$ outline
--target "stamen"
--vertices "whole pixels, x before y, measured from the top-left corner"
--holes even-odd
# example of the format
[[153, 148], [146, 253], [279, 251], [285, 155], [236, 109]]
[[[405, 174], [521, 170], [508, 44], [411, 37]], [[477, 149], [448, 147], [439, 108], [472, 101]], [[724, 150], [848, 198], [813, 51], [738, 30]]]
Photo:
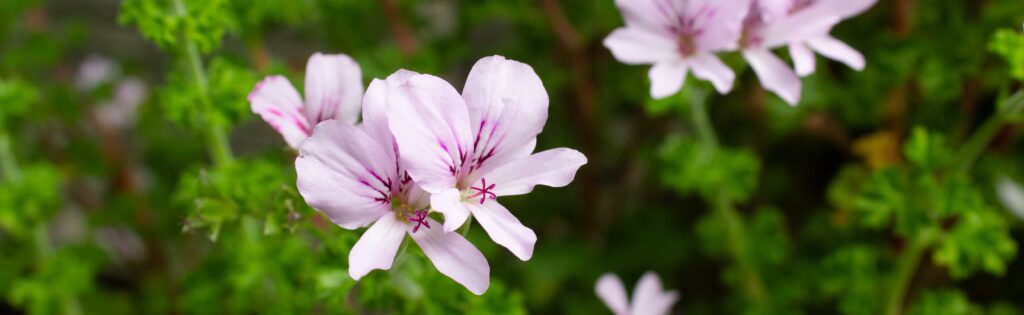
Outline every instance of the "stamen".
[[469, 196], [469, 198], [474, 198], [478, 196], [480, 197], [480, 204], [482, 204], [488, 199], [496, 199], [496, 195], [491, 190], [495, 188], [496, 184], [492, 184], [488, 186], [485, 178], [481, 178], [481, 188], [473, 187], [469, 188], [477, 192]]
[[427, 209], [422, 209], [414, 212], [413, 216], [408, 218], [409, 222], [416, 223], [416, 225], [413, 229], [413, 233], [417, 233], [421, 226], [426, 226], [427, 229], [432, 228], [427, 220], [428, 213]]

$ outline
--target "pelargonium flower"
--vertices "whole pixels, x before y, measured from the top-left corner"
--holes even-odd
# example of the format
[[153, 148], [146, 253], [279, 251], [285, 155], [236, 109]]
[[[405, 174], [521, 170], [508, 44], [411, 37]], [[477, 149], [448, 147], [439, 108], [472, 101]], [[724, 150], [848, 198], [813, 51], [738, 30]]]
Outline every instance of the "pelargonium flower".
[[121, 73], [120, 65], [108, 58], [100, 55], [90, 54], [81, 63], [76, 74], [74, 85], [79, 91], [92, 91], [101, 86], [119, 77]]
[[674, 291], [663, 291], [662, 285], [657, 275], [652, 272], [647, 272], [642, 277], [634, 290], [631, 304], [627, 296], [626, 291], [621, 280], [613, 274], [606, 274], [599, 278], [595, 288], [596, 293], [612, 311], [616, 315], [657, 315], [668, 314], [678, 299], [678, 293]]
[[616, 0], [616, 4], [622, 13], [626, 26], [615, 30], [605, 39], [604, 44], [619, 61], [628, 64], [653, 64], [649, 74], [651, 82], [651, 96], [658, 99], [673, 95], [681, 89], [690, 70], [698, 78], [711, 81], [719, 93], [726, 93], [731, 90], [735, 76], [734, 72], [716, 56], [716, 52], [736, 50], [741, 33], [743, 20], [749, 7], [749, 0]]
[[98, 105], [96, 109], [96, 116], [100, 123], [109, 127], [121, 129], [126, 128], [134, 124], [137, 118], [138, 107], [144, 102], [148, 94], [148, 88], [143, 80], [133, 77], [128, 77], [118, 82], [115, 88], [113, 99], [104, 102]]
[[[801, 90], [801, 83], [798, 76], [806, 76], [814, 72], [815, 63], [813, 50], [825, 56], [845, 63], [856, 70], [862, 70], [865, 64], [863, 56], [851, 47], [829, 35], [832, 28], [843, 19], [857, 15], [871, 7], [877, 0], [753, 0], [747, 16], [744, 20], [741, 42], [742, 53], [766, 89], [775, 93], [793, 106], [799, 102]], [[775, 55], [769, 51], [787, 45], [796, 67], [795, 73], [788, 65]]]
[[298, 148], [300, 143], [311, 135], [315, 126], [320, 122], [335, 119], [351, 124], [355, 123], [359, 115], [363, 92], [362, 75], [358, 64], [348, 56], [343, 54], [331, 55], [316, 53], [308, 59], [305, 80], [305, 100], [302, 99], [297, 91], [284, 76], [270, 76], [259, 82], [248, 97], [253, 112], [260, 115], [263, 119], [282, 135], [291, 148]]
[[489, 286], [489, 266], [483, 254], [460, 234], [445, 232], [440, 223], [429, 217], [429, 197], [405, 172], [388, 129], [385, 111], [389, 97], [387, 91], [416, 73], [399, 72], [384, 81], [376, 80], [371, 83], [364, 100], [363, 123], [357, 126], [341, 120], [326, 121], [316, 126], [311, 137], [300, 146], [300, 154], [296, 161], [298, 190], [309, 205], [325, 214], [337, 225], [348, 230], [370, 226], [349, 252], [349, 275], [357, 281], [374, 269], [390, 270], [400, 245], [407, 234], [415, 241], [438, 270], [476, 294], [483, 294]]
[[472, 214], [493, 241], [505, 247], [522, 260], [531, 259], [537, 236], [497, 201], [497, 197], [530, 193], [536, 185], [560, 187], [570, 184], [577, 170], [588, 161], [580, 152], [565, 148], [553, 149], [534, 154], [536, 139], [547, 119], [548, 97], [540, 79], [530, 66], [498, 56], [482, 58], [473, 66], [461, 95], [443, 79], [427, 75], [415, 75], [393, 92], [388, 107], [389, 126], [396, 139], [403, 164], [412, 178], [431, 195], [430, 202], [432, 209], [445, 215], [445, 231], [453, 231], [463, 225]]

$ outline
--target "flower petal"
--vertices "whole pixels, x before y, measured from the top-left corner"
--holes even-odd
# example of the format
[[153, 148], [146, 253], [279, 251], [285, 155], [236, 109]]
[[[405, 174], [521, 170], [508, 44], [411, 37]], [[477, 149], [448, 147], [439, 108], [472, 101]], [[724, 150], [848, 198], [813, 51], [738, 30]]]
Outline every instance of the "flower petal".
[[537, 153], [527, 157], [515, 160], [500, 166], [482, 176], [489, 183], [493, 183], [495, 187], [491, 191], [497, 196], [519, 195], [531, 192], [537, 184], [553, 187], [563, 187], [571, 183], [578, 169], [587, 163], [587, 159], [580, 151], [564, 148], [558, 148]]
[[473, 135], [473, 150], [471, 164], [478, 172], [482, 172], [516, 158], [521, 158], [531, 153], [524, 150], [535, 144], [536, 137], [542, 130], [547, 120], [549, 99], [540, 78], [529, 65], [497, 56], [482, 58], [472, 68], [463, 91], [463, 97], [467, 106]]
[[821, 0], [814, 3], [809, 7], [799, 12], [800, 13], [806, 12], [811, 15], [825, 16], [829, 15], [844, 19], [859, 15], [871, 8], [878, 0]]
[[406, 82], [409, 78], [418, 74], [418, 73], [406, 70], [399, 70], [384, 80], [375, 79], [370, 83], [364, 96], [362, 110], [362, 124], [367, 127], [366, 131], [375, 139], [390, 139], [383, 144], [389, 147], [395, 147], [393, 137], [387, 123], [387, 112], [389, 97], [392, 91]]
[[402, 163], [414, 180], [425, 190], [431, 193], [437, 193], [445, 189], [455, 187], [457, 175], [468, 159], [472, 149], [471, 134], [468, 111], [462, 97], [445, 80], [429, 75], [419, 75], [409, 78], [408, 82], [397, 89], [389, 100], [388, 113], [389, 126], [398, 144]]
[[680, 54], [676, 50], [676, 46], [675, 39], [660, 34], [656, 34], [636, 28], [625, 27], [616, 29], [604, 41], [604, 46], [610, 50], [617, 60], [623, 63], [632, 65], [641, 64], [651, 64], [680, 58]]
[[364, 233], [352, 248], [349, 254], [349, 274], [354, 280], [358, 280], [374, 269], [387, 270], [391, 268], [400, 245], [406, 233], [407, 228], [405, 222], [401, 222], [393, 215], [384, 215]]
[[616, 0], [615, 3], [622, 15], [625, 23], [629, 28], [636, 28], [650, 33], [661, 34], [668, 36], [672, 34], [670, 28], [679, 21], [682, 7], [677, 5], [671, 1], [651, 0]]
[[814, 50], [826, 57], [841, 62], [858, 71], [862, 71], [865, 66], [865, 58], [857, 51], [841, 41], [827, 35], [813, 38], [807, 41], [807, 44]]
[[299, 144], [311, 134], [313, 127], [302, 113], [302, 100], [295, 88], [282, 76], [269, 76], [258, 83], [248, 96], [252, 112], [259, 114], [264, 120], [282, 135], [287, 143], [293, 148], [298, 148]]
[[408, 232], [439, 271], [462, 285], [476, 295], [482, 295], [489, 288], [489, 266], [483, 254], [461, 235], [457, 233], [445, 233], [438, 222], [428, 218], [431, 227], [422, 226], [417, 232], [413, 233], [410, 226]]
[[684, 2], [686, 18], [680, 21], [691, 21], [692, 29], [700, 30], [694, 40], [698, 51], [709, 52], [729, 51], [737, 49], [738, 43], [742, 34], [744, 22], [750, 7], [750, 0], [692, 0]]
[[436, 211], [444, 214], [445, 218], [444, 228], [445, 232], [450, 232], [454, 231], [463, 225], [470, 215], [470, 210], [461, 202], [461, 194], [459, 190], [454, 188], [450, 188], [444, 190], [439, 193], [430, 195], [430, 200], [431, 208]]
[[1000, 177], [997, 183], [997, 195], [1002, 204], [1012, 213], [1020, 219], [1024, 220], [1024, 188], [1008, 177]]
[[651, 96], [656, 99], [662, 99], [673, 95], [679, 92], [685, 82], [688, 71], [686, 64], [680, 61], [667, 61], [657, 63], [649, 70], [649, 77], [651, 81]]
[[734, 72], [717, 57], [713, 54], [707, 53], [702, 53], [694, 56], [690, 59], [688, 63], [692, 69], [695, 77], [711, 82], [720, 94], [727, 94], [732, 88], [735, 77]]
[[622, 282], [615, 274], [607, 273], [599, 278], [596, 284], [595, 291], [598, 296], [612, 311], [616, 315], [628, 315], [629, 304], [626, 291]]
[[363, 92], [363, 87], [361, 70], [358, 64], [348, 56], [343, 54], [327, 55], [315, 52], [309, 59], [307, 63], [305, 83], [305, 114], [309, 121], [316, 123], [328, 120], [335, 119], [350, 123], [355, 123], [359, 116]]
[[793, 15], [782, 18], [765, 27], [762, 33], [764, 41], [763, 48], [770, 49], [783, 46], [795, 42], [802, 42], [810, 38], [828, 34], [835, 25], [842, 19], [831, 15], [813, 15], [804, 10]]
[[802, 43], [791, 43], [789, 46], [789, 51], [792, 59], [793, 59], [798, 76], [803, 77], [807, 76], [815, 72], [816, 66], [815, 56], [812, 50]]
[[678, 299], [678, 294], [674, 292], [662, 292], [662, 285], [657, 275], [652, 272], [647, 272], [642, 277], [634, 290], [632, 301], [633, 301], [630, 314], [650, 314], [654, 315], [663, 314], [668, 314]]
[[769, 51], [764, 49], [749, 49], [743, 51], [743, 55], [759, 78], [762, 84], [766, 89], [775, 93], [791, 105], [795, 105], [799, 102], [802, 84], [798, 76], [779, 58]]
[[533, 251], [537, 238], [535, 233], [529, 228], [525, 226], [513, 215], [505, 208], [494, 200], [486, 200], [484, 204], [480, 204], [471, 200], [465, 202], [476, 219], [494, 242], [510, 250], [515, 256], [524, 261], [528, 260], [532, 257]]
[[377, 139], [373, 139], [361, 128], [339, 121], [327, 121], [317, 126], [313, 135], [301, 147], [299, 156], [296, 160], [297, 184], [299, 192], [310, 206], [324, 213], [335, 223], [344, 228], [353, 229], [364, 226], [389, 213], [391, 208], [389, 197], [391, 192], [390, 184], [398, 181], [395, 171], [395, 159], [393, 151], [387, 151]]

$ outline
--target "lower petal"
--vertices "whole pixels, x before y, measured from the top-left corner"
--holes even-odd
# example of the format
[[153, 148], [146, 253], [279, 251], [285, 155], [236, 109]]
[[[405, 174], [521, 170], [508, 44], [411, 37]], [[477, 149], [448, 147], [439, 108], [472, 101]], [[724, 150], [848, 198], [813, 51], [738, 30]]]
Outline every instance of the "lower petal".
[[661, 99], [677, 94], [683, 86], [687, 75], [688, 69], [684, 63], [677, 61], [666, 61], [657, 63], [650, 69], [649, 76], [651, 83], [651, 96], [656, 99]]
[[647, 272], [642, 277], [634, 290], [632, 301], [631, 314], [666, 314], [670, 313], [671, 309], [678, 299], [678, 294], [674, 292], [663, 292], [662, 284], [655, 273], [651, 272]]
[[816, 66], [815, 56], [812, 50], [802, 43], [794, 43], [789, 45], [789, 51], [792, 59], [793, 59], [798, 76], [803, 77], [807, 76], [815, 72]]
[[422, 228], [414, 233], [409, 231], [411, 236], [439, 271], [465, 287], [474, 294], [481, 295], [489, 288], [489, 265], [482, 253], [461, 235], [457, 233], [447, 233], [436, 227], [440, 223], [428, 218], [427, 221], [431, 224], [431, 228]]
[[470, 213], [466, 207], [461, 201], [461, 192], [453, 188], [449, 188], [437, 194], [430, 195], [430, 202], [432, 209], [445, 215], [445, 220], [444, 228], [445, 232], [451, 232], [457, 229], [463, 225], [467, 219]]
[[775, 93], [791, 105], [795, 105], [799, 102], [802, 84], [798, 76], [779, 58], [767, 50], [744, 50], [743, 55], [758, 76], [762, 84], [766, 89]]
[[856, 70], [860, 71], [864, 69], [866, 62], [864, 57], [859, 52], [843, 42], [836, 39], [830, 36], [822, 36], [807, 41], [808, 45], [814, 50], [826, 57], [843, 63]]
[[532, 257], [534, 246], [537, 240], [536, 235], [531, 229], [525, 226], [513, 215], [504, 207], [494, 200], [489, 200], [482, 204], [468, 203], [467, 205], [474, 216], [493, 241], [498, 244], [508, 249], [521, 260], [526, 261]]
[[735, 79], [735, 73], [716, 56], [710, 53], [704, 53], [693, 56], [689, 63], [693, 70], [694, 76], [701, 79], [710, 81], [715, 87], [720, 94], [726, 94], [731, 90]]
[[597, 295], [612, 311], [616, 315], [624, 315], [628, 314], [629, 305], [626, 291], [622, 282], [616, 275], [609, 273], [600, 277], [596, 285], [595, 290]]
[[661, 34], [656, 34], [637, 28], [624, 27], [614, 30], [604, 41], [604, 45], [610, 50], [617, 60], [626, 64], [653, 64], [658, 62], [674, 58], [679, 55], [675, 50], [675, 42]]
[[482, 177], [496, 187], [491, 191], [497, 196], [502, 196], [526, 194], [532, 191], [536, 185], [543, 185], [553, 187], [563, 187], [572, 182], [578, 169], [588, 162], [587, 158], [581, 153], [575, 150], [564, 148], [558, 148], [537, 153], [530, 156], [512, 161], [496, 168]]
[[381, 218], [366, 231], [353, 247], [349, 254], [349, 274], [354, 280], [358, 280], [371, 271], [377, 269], [385, 270], [390, 269], [407, 228], [405, 222], [400, 222], [394, 215], [386, 215]]

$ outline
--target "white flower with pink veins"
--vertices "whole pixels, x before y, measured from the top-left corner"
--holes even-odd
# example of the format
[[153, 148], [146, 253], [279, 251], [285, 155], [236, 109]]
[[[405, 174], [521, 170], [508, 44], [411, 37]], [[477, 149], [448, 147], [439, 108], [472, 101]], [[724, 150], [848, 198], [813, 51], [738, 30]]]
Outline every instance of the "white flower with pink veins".
[[649, 73], [652, 97], [659, 99], [676, 94], [682, 87], [690, 70], [697, 78], [710, 81], [719, 93], [725, 94], [731, 90], [735, 79], [735, 73], [714, 54], [719, 52], [737, 50], [743, 23], [751, 0], [615, 0], [623, 16], [626, 26], [617, 29], [605, 39], [604, 44], [619, 61], [628, 64], [653, 64]]
[[357, 281], [374, 269], [390, 269], [401, 244], [406, 235], [410, 236], [439, 271], [462, 285], [475, 294], [483, 294], [489, 286], [489, 265], [480, 251], [458, 233], [444, 231], [441, 224], [429, 217], [429, 196], [411, 179], [399, 158], [394, 139], [388, 129], [386, 113], [391, 91], [418, 74], [400, 70], [385, 81], [375, 80], [370, 84], [363, 102], [363, 123], [357, 126], [342, 120], [326, 121], [317, 125], [308, 140], [302, 143], [296, 163], [298, 190], [309, 205], [325, 214], [337, 225], [348, 230], [370, 226], [349, 252], [349, 275]]
[[616, 315], [662, 315], [669, 314], [673, 306], [678, 300], [678, 293], [674, 291], [663, 291], [662, 285], [657, 275], [652, 272], [647, 272], [642, 277], [634, 290], [631, 304], [628, 298], [624, 285], [618, 277], [610, 273], [603, 275], [598, 281], [595, 288], [596, 293], [612, 311]]
[[280, 134], [291, 147], [297, 149], [300, 143], [311, 135], [315, 126], [321, 122], [336, 119], [353, 125], [359, 116], [363, 90], [362, 75], [358, 64], [348, 56], [343, 54], [331, 55], [316, 53], [308, 59], [305, 80], [305, 101], [298, 92], [284, 76], [270, 76], [258, 83], [248, 97], [253, 112], [259, 115]]
[[[799, 78], [813, 73], [815, 69], [814, 52], [844, 63], [857, 70], [862, 70], [865, 65], [864, 57], [858, 52], [829, 34], [834, 26], [844, 19], [858, 15], [870, 8], [878, 0], [754, 0], [743, 24], [743, 34], [740, 45], [744, 57], [758, 76], [764, 87], [778, 95], [792, 106], [799, 102], [801, 91], [801, 83]], [[784, 46], [788, 47], [796, 68], [796, 73], [784, 62], [769, 50]]]
[[430, 194], [430, 208], [445, 215], [444, 230], [453, 231], [463, 225], [472, 214], [494, 242], [505, 247], [523, 261], [531, 259], [537, 237], [531, 229], [523, 225], [511, 212], [495, 200], [500, 196], [520, 195], [531, 192], [536, 185], [564, 187], [573, 181], [576, 171], [588, 161], [582, 153], [571, 149], [560, 148], [534, 153], [537, 137], [547, 120], [548, 96], [540, 79], [530, 66], [498, 56], [482, 58], [473, 66], [461, 95], [443, 79], [427, 75], [413, 76], [403, 85], [391, 93], [388, 106], [389, 127], [396, 139], [402, 162], [412, 179]]

